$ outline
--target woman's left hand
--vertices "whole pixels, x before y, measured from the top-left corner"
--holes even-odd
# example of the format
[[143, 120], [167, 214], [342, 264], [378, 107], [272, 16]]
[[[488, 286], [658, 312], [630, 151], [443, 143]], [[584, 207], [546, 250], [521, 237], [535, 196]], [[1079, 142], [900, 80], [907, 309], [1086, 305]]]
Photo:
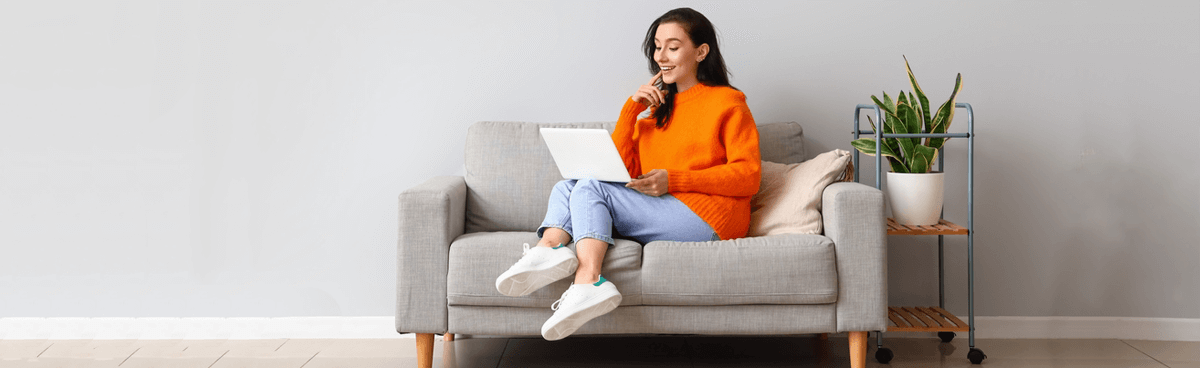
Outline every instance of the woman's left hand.
[[644, 194], [657, 197], [668, 193], [668, 171], [661, 169], [654, 169], [649, 172], [638, 177], [625, 185], [626, 187], [634, 189]]

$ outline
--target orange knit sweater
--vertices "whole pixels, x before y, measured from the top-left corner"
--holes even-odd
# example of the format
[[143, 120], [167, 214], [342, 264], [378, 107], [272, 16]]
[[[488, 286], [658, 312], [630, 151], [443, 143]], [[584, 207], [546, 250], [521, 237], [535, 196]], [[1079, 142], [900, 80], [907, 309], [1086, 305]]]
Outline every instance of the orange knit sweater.
[[672, 115], [663, 128], [656, 128], [654, 116], [639, 120], [637, 116], [647, 108], [629, 98], [625, 103], [613, 133], [613, 140], [631, 176], [635, 178], [654, 169], [663, 169], [668, 171], [668, 191], [687, 206], [713, 228], [723, 240], [744, 237], [749, 229], [752, 196], [758, 192], [761, 179], [761, 163], [757, 127], [746, 104], [744, 93], [729, 87], [697, 84], [676, 96]]

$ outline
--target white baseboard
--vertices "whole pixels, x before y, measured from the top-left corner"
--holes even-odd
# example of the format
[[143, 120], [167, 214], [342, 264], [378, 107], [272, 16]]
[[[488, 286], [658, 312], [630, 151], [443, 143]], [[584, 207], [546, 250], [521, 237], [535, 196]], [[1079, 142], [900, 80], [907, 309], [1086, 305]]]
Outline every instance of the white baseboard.
[[1097, 317], [975, 317], [976, 338], [1030, 339], [1035, 338], [1058, 339], [1108, 339], [1141, 340], [1200, 341], [1200, 319], [1178, 318]]
[[[412, 334], [401, 335], [395, 331], [393, 316], [373, 317], [292, 317], [270, 318], [0, 318], [0, 339], [231, 339], [318, 338], [327, 339], [350, 338], [358, 339], [413, 338]], [[998, 339], [1059, 339], [1063, 338], [1192, 341], [1200, 341], [1200, 319], [1103, 317], [976, 317], [976, 337]], [[887, 337], [922, 337], [932, 335], [928, 333], [889, 333]]]

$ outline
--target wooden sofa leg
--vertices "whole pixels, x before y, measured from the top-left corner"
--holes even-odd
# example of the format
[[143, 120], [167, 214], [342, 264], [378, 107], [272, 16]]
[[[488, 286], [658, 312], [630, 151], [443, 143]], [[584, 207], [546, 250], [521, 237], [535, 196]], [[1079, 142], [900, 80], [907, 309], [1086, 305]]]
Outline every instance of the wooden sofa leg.
[[430, 333], [416, 333], [416, 341], [417, 363], [418, 368], [432, 368], [433, 358], [433, 342], [434, 334]]
[[[456, 362], [455, 345], [451, 343], [442, 344], [442, 368], [458, 368]], [[445, 334], [444, 337], [446, 342], [452, 342], [453, 338], [453, 334]]]
[[849, 333], [849, 343], [851, 366], [853, 368], [865, 368], [866, 364], [867, 340], [867, 331], [853, 331]]

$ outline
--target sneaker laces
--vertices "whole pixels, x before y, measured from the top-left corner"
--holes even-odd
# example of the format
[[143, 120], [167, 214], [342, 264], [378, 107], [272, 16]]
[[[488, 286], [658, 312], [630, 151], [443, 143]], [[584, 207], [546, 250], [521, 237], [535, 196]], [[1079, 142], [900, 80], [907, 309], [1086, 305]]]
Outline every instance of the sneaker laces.
[[573, 290], [575, 290], [575, 285], [570, 286], [561, 296], [557, 301], [552, 304], [551, 308], [556, 311], [559, 309], [560, 303], [566, 300], [570, 300], [568, 296], [577, 295], [577, 293], [572, 293]]
[[536, 255], [532, 257], [528, 256], [534, 248], [530, 246], [531, 245], [527, 243], [523, 243], [523, 250], [521, 259], [518, 260], [517, 264], [524, 263], [532, 263], [535, 257], [540, 258]]

